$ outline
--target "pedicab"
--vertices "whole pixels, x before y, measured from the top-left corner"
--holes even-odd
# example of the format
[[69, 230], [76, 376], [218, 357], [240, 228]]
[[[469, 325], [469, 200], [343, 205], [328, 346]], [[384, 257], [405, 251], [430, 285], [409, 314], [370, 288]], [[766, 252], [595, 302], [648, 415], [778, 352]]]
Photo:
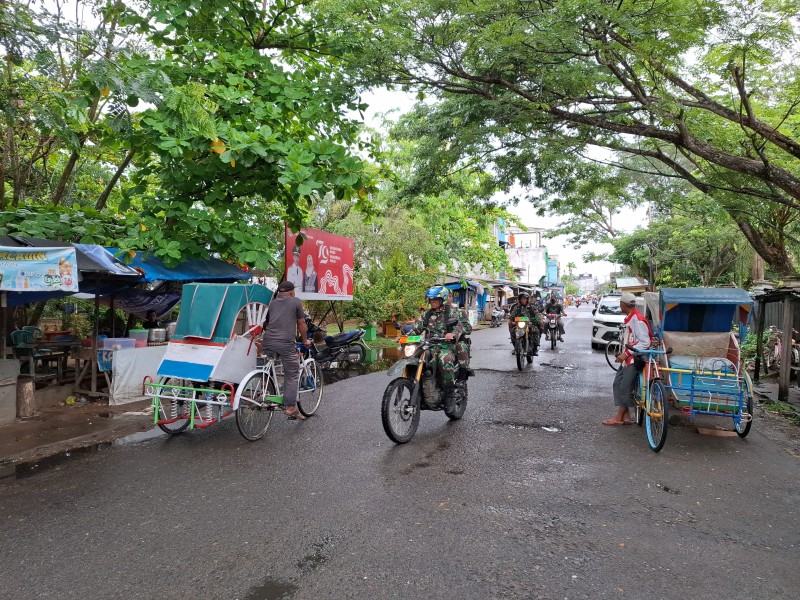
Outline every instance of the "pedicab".
[[[752, 384], [741, 355], [740, 340], [744, 339], [753, 305], [752, 299], [746, 291], [738, 288], [662, 288], [659, 293], [658, 310], [648, 303], [654, 318], [660, 349], [648, 360], [658, 360], [660, 364], [654, 369], [647, 369], [642, 380], [643, 386], [648, 384], [646, 380], [654, 374], [659, 378], [670, 404], [693, 420], [700, 415], [727, 418], [731, 419], [734, 429], [740, 437], [745, 438], [751, 429], [753, 414], [753, 399]], [[666, 435], [667, 417], [665, 404], [662, 416], [664, 430], [659, 445], [650, 440], [651, 448], [659, 451]], [[733, 330], [738, 324], [738, 336]]]
[[[237, 391], [257, 368], [258, 353], [254, 338], [260, 333], [273, 294], [267, 287], [254, 284], [215, 284], [200, 283], [183, 285], [181, 309], [174, 334], [170, 338], [155, 380], [146, 376], [144, 383], [145, 395], [151, 398], [154, 411], [154, 421], [165, 433], [174, 434], [190, 429], [210, 427], [236, 411], [239, 425], [239, 412], [253, 405], [246, 407]], [[282, 404], [282, 398], [275, 396], [270, 404], [274, 406]]]

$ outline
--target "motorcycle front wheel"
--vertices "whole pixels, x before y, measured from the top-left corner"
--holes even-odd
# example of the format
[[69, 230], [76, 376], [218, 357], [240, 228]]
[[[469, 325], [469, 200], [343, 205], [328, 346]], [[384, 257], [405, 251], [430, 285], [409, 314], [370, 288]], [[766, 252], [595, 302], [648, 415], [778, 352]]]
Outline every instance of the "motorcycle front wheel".
[[462, 418], [466, 409], [468, 398], [468, 391], [466, 381], [463, 382], [463, 387], [459, 387], [457, 392], [456, 401], [450, 406], [446, 405], [445, 411], [444, 411], [447, 417], [452, 420], [458, 420]]
[[556, 348], [557, 340], [557, 335], [558, 335], [556, 330], [551, 330], [550, 335], [551, 350]]
[[419, 397], [412, 401], [413, 382], [407, 378], [401, 377], [391, 381], [384, 392], [381, 408], [381, 417], [384, 430], [388, 437], [396, 443], [406, 443], [414, 436], [418, 427], [420, 416]]
[[522, 370], [524, 362], [524, 357], [523, 340], [519, 337], [515, 342], [515, 350], [516, 362], [518, 370]]

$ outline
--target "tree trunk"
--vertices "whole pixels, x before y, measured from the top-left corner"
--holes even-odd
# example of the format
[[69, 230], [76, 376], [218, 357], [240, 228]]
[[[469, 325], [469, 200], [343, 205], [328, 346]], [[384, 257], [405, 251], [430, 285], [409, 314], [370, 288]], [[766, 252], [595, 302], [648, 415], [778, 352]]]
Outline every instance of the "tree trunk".
[[24, 418], [33, 417], [35, 413], [34, 385], [32, 377], [19, 376], [17, 380], [17, 418]]
[[130, 163], [138, 148], [132, 148], [127, 154], [125, 158], [98, 199], [95, 207], [98, 211], [104, 209], [108, 198], [111, 192], [124, 171]]
[[760, 255], [756, 254], [754, 257], [752, 265], [752, 277], [753, 281], [763, 281], [765, 276], [764, 269], [764, 259]]
[[26, 316], [30, 317], [27, 320], [27, 325], [32, 326], [37, 326], [39, 320], [43, 312], [43, 310], [46, 304], [46, 301], [42, 301], [36, 303], [33, 311]]
[[765, 239], [761, 233], [753, 228], [751, 224], [739, 213], [733, 211], [729, 211], [730, 215], [736, 223], [750, 244], [759, 256], [763, 258], [764, 262], [781, 276], [791, 276], [796, 275], [796, 271], [789, 257], [785, 246], [774, 244]]

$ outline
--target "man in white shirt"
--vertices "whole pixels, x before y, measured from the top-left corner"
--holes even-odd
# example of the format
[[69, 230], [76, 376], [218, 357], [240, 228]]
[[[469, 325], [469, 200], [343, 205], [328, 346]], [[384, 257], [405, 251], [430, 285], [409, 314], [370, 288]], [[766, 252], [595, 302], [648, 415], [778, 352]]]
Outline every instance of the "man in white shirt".
[[294, 289], [303, 290], [303, 285], [304, 277], [303, 270], [300, 266], [300, 248], [295, 245], [292, 251], [293, 263], [287, 270], [286, 280], [292, 282], [294, 285]]
[[632, 394], [639, 368], [634, 364], [634, 352], [625, 347], [629, 345], [638, 350], [645, 350], [650, 349], [652, 334], [649, 324], [646, 319], [636, 307], [636, 295], [626, 292], [620, 296], [620, 308], [626, 316], [622, 352], [615, 358], [621, 365], [616, 374], [613, 386], [614, 401], [617, 411], [613, 417], [602, 421], [604, 425], [613, 426], [631, 424], [629, 409], [634, 406]]

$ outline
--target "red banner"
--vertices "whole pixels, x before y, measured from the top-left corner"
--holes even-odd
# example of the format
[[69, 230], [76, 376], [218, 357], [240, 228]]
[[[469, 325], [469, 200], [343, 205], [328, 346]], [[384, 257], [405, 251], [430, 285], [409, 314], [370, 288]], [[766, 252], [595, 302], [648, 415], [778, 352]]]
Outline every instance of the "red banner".
[[285, 234], [286, 262], [285, 279], [294, 283], [297, 298], [312, 300], [352, 300], [353, 286], [354, 244], [352, 239], [313, 229], [302, 229], [299, 234], [302, 238], [302, 245], [297, 244], [297, 236], [286, 227]]

